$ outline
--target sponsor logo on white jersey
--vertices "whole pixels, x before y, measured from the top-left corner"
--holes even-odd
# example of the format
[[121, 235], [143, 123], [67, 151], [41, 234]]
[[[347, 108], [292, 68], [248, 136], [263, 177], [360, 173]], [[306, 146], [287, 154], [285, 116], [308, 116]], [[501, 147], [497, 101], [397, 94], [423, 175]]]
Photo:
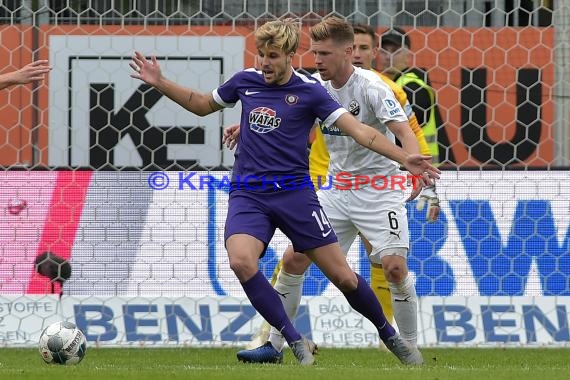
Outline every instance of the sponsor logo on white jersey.
[[384, 103], [390, 116], [395, 116], [401, 114], [401, 107], [399, 107], [397, 102], [391, 99], [384, 99]]
[[328, 135], [347, 136], [347, 134], [342, 131], [334, 124], [331, 125], [327, 127], [322, 123], [320, 123], [321, 130], [323, 134]]

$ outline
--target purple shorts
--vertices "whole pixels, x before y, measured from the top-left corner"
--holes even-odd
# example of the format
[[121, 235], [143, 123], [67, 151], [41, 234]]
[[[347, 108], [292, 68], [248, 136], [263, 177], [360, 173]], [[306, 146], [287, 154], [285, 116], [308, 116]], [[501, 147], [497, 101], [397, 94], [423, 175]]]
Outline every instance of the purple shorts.
[[224, 236], [225, 242], [232, 234], [248, 234], [265, 243], [266, 248], [272, 238], [277, 227], [291, 240], [295, 252], [301, 252], [337, 242], [337, 238], [319, 202], [314, 190], [309, 188], [302, 188], [294, 190], [285, 190], [270, 192], [256, 192], [244, 190], [235, 190], [230, 193]]

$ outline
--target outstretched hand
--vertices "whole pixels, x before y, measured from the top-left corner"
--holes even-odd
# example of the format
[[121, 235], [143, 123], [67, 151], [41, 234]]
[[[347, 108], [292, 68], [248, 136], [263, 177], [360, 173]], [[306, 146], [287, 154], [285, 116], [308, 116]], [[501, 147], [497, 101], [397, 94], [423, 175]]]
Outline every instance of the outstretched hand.
[[39, 60], [28, 64], [18, 70], [6, 74], [0, 75], [0, 89], [1, 89], [15, 85], [20, 85], [43, 80], [46, 74], [52, 69], [47, 60]]
[[28, 64], [16, 72], [17, 74], [16, 82], [20, 84], [24, 84], [29, 83], [35, 81], [39, 81], [44, 79], [44, 75], [49, 72], [53, 68], [49, 65], [47, 60], [39, 60]]
[[440, 178], [439, 174], [442, 172], [431, 164], [432, 157], [418, 154], [412, 154], [407, 156], [403, 164], [408, 171], [412, 174], [417, 183], [414, 183], [414, 190], [408, 200], [411, 200], [417, 197], [423, 187], [434, 185], [434, 180]]
[[157, 61], [156, 56], [151, 56], [150, 61], [140, 52], [136, 51], [132, 58], [132, 60], [129, 64], [134, 71], [130, 76], [133, 78], [138, 79], [152, 86], [156, 86], [160, 82], [162, 75], [159, 63]]

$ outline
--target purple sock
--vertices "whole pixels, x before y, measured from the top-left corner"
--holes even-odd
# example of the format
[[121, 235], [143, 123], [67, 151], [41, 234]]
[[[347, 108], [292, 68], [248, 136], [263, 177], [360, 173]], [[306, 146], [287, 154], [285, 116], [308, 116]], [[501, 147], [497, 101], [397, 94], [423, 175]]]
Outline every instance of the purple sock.
[[378, 331], [380, 337], [384, 342], [390, 337], [394, 336], [396, 332], [394, 328], [390, 325], [386, 319], [381, 306], [378, 300], [371, 289], [363, 278], [357, 274], [358, 286], [354, 291], [344, 293], [345, 296], [352, 308], [360, 313], [374, 324]]
[[274, 289], [270, 284], [262, 273], [259, 271], [250, 279], [241, 285], [244, 290], [251, 303], [263, 318], [271, 325], [277, 328], [282, 334], [289, 344], [302, 338], [297, 331], [289, 319], [284, 309], [282, 302]]

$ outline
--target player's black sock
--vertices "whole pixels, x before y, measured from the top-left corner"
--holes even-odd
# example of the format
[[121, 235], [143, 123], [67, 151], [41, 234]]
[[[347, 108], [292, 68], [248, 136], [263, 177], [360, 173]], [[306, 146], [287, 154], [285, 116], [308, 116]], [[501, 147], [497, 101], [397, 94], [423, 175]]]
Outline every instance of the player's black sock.
[[345, 296], [352, 308], [360, 313], [374, 324], [378, 330], [381, 339], [384, 341], [396, 333], [393, 327], [387, 321], [383, 312], [382, 308], [370, 287], [362, 277], [357, 274], [358, 282], [358, 287], [353, 291], [344, 293]]
[[277, 328], [282, 334], [289, 344], [290, 343], [299, 340], [301, 336], [294, 327], [287, 315], [284, 309], [281, 301], [278, 295], [262, 273], [259, 271], [250, 279], [241, 285], [244, 290], [251, 303], [263, 318], [271, 325]]

